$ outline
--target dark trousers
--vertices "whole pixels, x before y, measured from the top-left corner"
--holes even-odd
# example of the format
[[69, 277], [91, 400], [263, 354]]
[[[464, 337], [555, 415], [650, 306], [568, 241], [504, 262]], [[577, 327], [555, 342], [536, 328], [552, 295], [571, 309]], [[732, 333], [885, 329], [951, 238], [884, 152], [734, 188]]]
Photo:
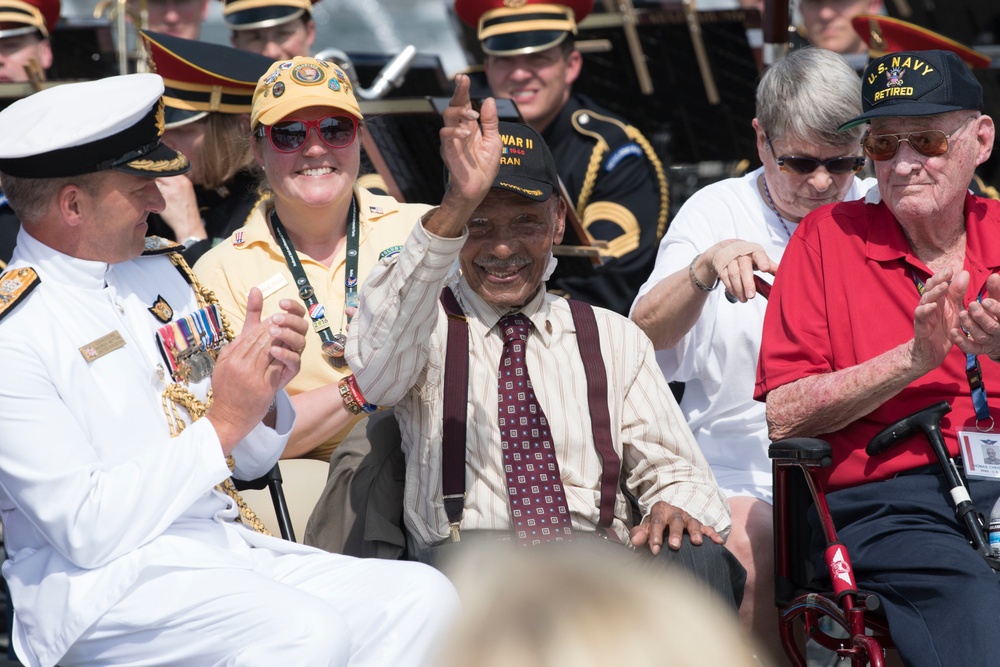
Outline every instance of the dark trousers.
[[[680, 549], [675, 551], [665, 545], [655, 557], [646, 546], [631, 551], [621, 544], [605, 539], [594, 533], [582, 533], [575, 531], [576, 541], [584, 543], [588, 547], [604, 544], [608, 548], [633, 554], [636, 562], [636, 576], [641, 576], [641, 570], [646, 567], [659, 567], [678, 568], [687, 572], [716, 594], [726, 604], [737, 610], [742, 601], [746, 575], [745, 569], [728, 549], [706, 538], [701, 545], [693, 545], [685, 533]], [[456, 543], [448, 541], [435, 546], [414, 551], [414, 558], [440, 569], [446, 569], [451, 558], [458, 557], [468, 545], [488, 541], [495, 542], [498, 548], [523, 549], [512, 540], [508, 533], [496, 531], [462, 531], [462, 542]], [[572, 543], [564, 544], [562, 548], [569, 548]]]
[[[1000, 654], [1000, 579], [968, 543], [965, 528], [956, 519], [943, 474], [908, 475], [829, 493], [827, 498], [840, 541], [848, 547], [860, 589], [877, 593], [882, 601], [892, 637], [905, 664], [918, 667], [993, 665]], [[988, 515], [1000, 491], [1000, 481], [969, 480], [969, 490], [977, 510]], [[821, 544], [814, 540], [813, 559], [818, 568], [824, 569]], [[815, 512], [809, 513], [814, 536], [819, 534]]]

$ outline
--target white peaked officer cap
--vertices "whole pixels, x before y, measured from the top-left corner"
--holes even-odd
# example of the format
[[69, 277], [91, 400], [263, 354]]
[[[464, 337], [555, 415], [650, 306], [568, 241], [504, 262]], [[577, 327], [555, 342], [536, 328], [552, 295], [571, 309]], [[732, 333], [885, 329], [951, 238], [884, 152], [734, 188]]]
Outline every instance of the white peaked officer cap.
[[74, 176], [112, 169], [141, 176], [154, 177], [177, 175], [190, 170], [190, 164], [186, 157], [160, 142], [164, 128], [163, 81], [158, 74], [141, 73], [55, 86], [16, 101], [0, 113], [0, 172], [24, 178], [53, 178]]

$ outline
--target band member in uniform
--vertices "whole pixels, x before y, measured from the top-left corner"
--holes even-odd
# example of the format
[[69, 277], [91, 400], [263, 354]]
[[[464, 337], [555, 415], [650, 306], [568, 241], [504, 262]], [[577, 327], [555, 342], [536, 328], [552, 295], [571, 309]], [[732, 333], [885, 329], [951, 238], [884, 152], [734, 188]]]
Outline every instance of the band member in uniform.
[[136, 74], [53, 87], [19, 101], [0, 113], [0, 176], [23, 223], [13, 261], [0, 279], [0, 491], [7, 559], [3, 568], [14, 608], [11, 641], [21, 661], [30, 667], [156, 665], [423, 665], [457, 605], [455, 592], [443, 576], [420, 564], [348, 559], [254, 531], [255, 518], [232, 487], [230, 477], [255, 478], [273, 467], [297, 418], [282, 387], [297, 373], [308, 327], [298, 299], [283, 300], [272, 315], [262, 318], [260, 291], [245, 295], [248, 315], [238, 336], [171, 243], [146, 237], [146, 216], [165, 205], [154, 178], [187, 170], [188, 160], [161, 143], [163, 82], [156, 74]]
[[311, 15], [313, 3], [308, 0], [273, 0], [269, 2], [257, 0], [224, 0], [223, 18], [231, 33], [231, 42], [234, 47], [262, 54], [274, 60], [310, 55], [315, 35], [315, 24]]
[[883, 10], [883, 0], [799, 0], [798, 6], [802, 19], [802, 25], [797, 35], [814, 46], [830, 50], [845, 56], [865, 54], [867, 47], [851, 24], [852, 18], [860, 14], [877, 14]]
[[49, 37], [60, 17], [60, 0], [0, 0], [0, 82], [24, 82], [31, 80], [30, 71], [36, 78], [45, 79], [45, 70], [50, 69], [53, 60]]
[[626, 315], [637, 292], [653, 267], [658, 241], [666, 226], [669, 206], [666, 176], [660, 161], [646, 138], [625, 120], [571, 90], [582, 68], [582, 55], [575, 48], [576, 24], [590, 12], [593, 0], [574, 0], [553, 5], [531, 0], [509, 8], [503, 0], [456, 0], [455, 11], [464, 22], [476, 27], [485, 56], [485, 72], [494, 95], [513, 99], [526, 122], [541, 133], [554, 155], [559, 173], [587, 234], [595, 240], [607, 242], [610, 258], [591, 275], [567, 275], [558, 269], [548, 283], [549, 289]]
[[[60, 13], [60, 0], [0, 0], [0, 83], [11, 82], [25, 82], [29, 80], [29, 72], [39, 79], [45, 79], [45, 71], [51, 67], [53, 59], [49, 36], [59, 19]], [[11, 258], [19, 227], [18, 219], [7, 204], [6, 198], [0, 191], [0, 268]]]
[[143, 25], [143, 29], [184, 39], [199, 40], [201, 31], [201, 24], [207, 17], [209, 0], [143, 0], [132, 0], [137, 4], [141, 3], [145, 5], [146, 13], [146, 20]]
[[185, 257], [192, 264], [205, 252], [244, 224], [261, 198], [257, 187], [259, 176], [246, 138], [249, 133], [252, 96], [258, 80], [273, 63], [266, 57], [224, 46], [172, 37], [157, 33], [143, 32], [155, 71], [165, 79], [165, 129], [163, 142], [189, 158], [193, 167], [187, 174], [156, 179], [167, 204], [165, 210], [150, 220], [150, 233], [174, 239], [186, 246]]

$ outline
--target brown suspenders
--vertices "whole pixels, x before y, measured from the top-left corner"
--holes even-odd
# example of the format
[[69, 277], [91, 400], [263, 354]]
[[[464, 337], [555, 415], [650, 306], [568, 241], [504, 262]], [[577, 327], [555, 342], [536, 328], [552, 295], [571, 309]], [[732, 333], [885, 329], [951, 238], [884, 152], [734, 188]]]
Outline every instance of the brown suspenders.
[[[452, 290], [446, 286], [440, 297], [448, 318], [447, 352], [444, 373], [444, 415], [442, 453], [442, 481], [443, 499], [453, 541], [459, 541], [459, 528], [464, 510], [466, 429], [468, 401], [468, 321]], [[617, 541], [618, 537], [611, 529], [621, 469], [621, 460], [614, 448], [608, 404], [607, 374], [601, 353], [598, 329], [592, 307], [584, 302], [569, 300], [587, 381], [588, 404], [595, 447], [602, 461], [600, 516], [598, 526], [606, 532], [608, 537]]]

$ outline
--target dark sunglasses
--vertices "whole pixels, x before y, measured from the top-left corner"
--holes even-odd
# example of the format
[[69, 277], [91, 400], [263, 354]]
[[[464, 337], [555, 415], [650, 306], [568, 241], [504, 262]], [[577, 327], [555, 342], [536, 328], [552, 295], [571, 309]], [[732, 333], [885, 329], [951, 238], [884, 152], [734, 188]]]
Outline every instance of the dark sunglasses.
[[975, 116], [971, 116], [950, 133], [935, 129], [895, 134], [866, 135], [861, 143], [865, 153], [875, 161], [883, 161], [891, 159], [896, 155], [900, 142], [905, 141], [918, 153], [926, 157], [933, 157], [942, 155], [949, 150], [949, 138], [961, 130]]
[[852, 156], [833, 158], [824, 160], [808, 157], [786, 156], [777, 156], [770, 139], [766, 138], [768, 145], [781, 171], [798, 175], [809, 175], [822, 166], [831, 174], [843, 175], [856, 173], [864, 167], [866, 160], [865, 156]]
[[351, 115], [337, 115], [309, 121], [296, 119], [284, 120], [269, 126], [263, 125], [258, 128], [258, 136], [267, 136], [273, 148], [278, 152], [287, 153], [298, 151], [306, 142], [310, 129], [316, 129], [323, 143], [332, 148], [341, 148], [349, 145], [355, 140], [357, 129], [357, 120]]

